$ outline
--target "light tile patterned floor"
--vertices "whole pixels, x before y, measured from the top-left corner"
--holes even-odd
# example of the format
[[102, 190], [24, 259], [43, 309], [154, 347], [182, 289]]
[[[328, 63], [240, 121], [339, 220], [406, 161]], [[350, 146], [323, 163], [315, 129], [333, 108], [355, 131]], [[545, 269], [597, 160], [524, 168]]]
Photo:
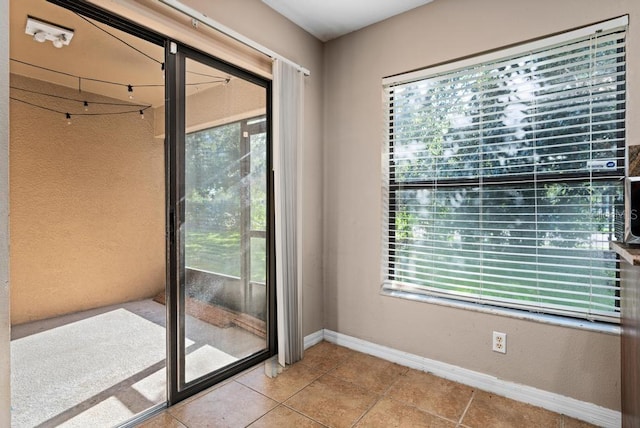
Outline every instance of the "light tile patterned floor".
[[443, 427], [517, 427], [586, 428], [592, 425], [536, 407], [511, 400], [395, 364], [325, 342], [306, 350], [302, 361], [290, 367], [273, 380], [265, 376], [263, 364], [171, 408], [142, 424], [142, 428], [259, 427]]

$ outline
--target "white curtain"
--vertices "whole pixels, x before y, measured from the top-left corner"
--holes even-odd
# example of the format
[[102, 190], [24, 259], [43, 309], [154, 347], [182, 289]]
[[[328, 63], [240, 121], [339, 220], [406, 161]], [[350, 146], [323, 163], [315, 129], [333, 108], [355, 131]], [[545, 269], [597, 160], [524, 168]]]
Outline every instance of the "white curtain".
[[303, 355], [302, 308], [302, 225], [301, 204], [302, 172], [301, 165], [302, 155], [304, 80], [304, 75], [298, 68], [280, 60], [275, 60], [273, 68], [273, 118], [274, 166], [276, 249], [276, 282], [278, 349], [278, 360], [281, 365], [291, 364], [301, 359]]

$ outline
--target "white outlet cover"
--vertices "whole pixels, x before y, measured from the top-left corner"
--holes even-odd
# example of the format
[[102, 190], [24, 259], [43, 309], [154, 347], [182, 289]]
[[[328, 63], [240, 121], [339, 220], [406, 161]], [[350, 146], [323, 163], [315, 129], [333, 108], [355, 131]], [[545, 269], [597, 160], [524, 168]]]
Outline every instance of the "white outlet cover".
[[494, 331], [493, 334], [492, 346], [492, 350], [496, 352], [506, 354], [506, 333], [498, 332]]

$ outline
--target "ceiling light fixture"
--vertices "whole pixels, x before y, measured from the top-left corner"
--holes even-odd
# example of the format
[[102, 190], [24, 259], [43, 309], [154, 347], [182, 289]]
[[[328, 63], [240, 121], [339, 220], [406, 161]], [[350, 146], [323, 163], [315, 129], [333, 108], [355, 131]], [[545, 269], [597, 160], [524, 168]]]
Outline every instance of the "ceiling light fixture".
[[31, 35], [35, 41], [42, 43], [48, 40], [57, 48], [61, 48], [69, 44], [74, 34], [74, 30], [54, 24], [29, 16], [28, 16], [25, 30], [25, 34]]
[[33, 36], [34, 40], [38, 42], [42, 43], [46, 41], [47, 34], [45, 32], [41, 31], [37, 31]]

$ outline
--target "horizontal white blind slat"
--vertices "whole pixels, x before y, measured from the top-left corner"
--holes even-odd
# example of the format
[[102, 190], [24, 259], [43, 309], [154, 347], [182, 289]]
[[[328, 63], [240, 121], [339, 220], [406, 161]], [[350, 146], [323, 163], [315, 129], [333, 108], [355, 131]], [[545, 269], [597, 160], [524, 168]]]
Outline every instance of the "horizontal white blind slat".
[[[547, 61], [525, 64], [528, 68], [519, 78], [524, 79], [538, 79], [542, 77], [550, 82], [547, 88], [558, 90], [572, 90], [584, 88], [585, 82], [574, 78], [584, 75], [585, 71], [589, 72], [592, 81], [588, 84], [595, 86], [604, 86], [610, 78], [623, 76], [625, 74], [618, 72], [617, 67], [625, 65], [624, 54], [620, 53], [613, 53], [600, 58], [596, 62], [591, 58], [572, 64], [569, 70], [564, 64], [556, 64]], [[482, 81], [479, 77], [485, 69], [474, 71], [474, 74], [453, 74], [441, 75], [438, 80], [431, 80], [429, 85], [417, 86], [418, 92], [406, 95], [406, 86], [390, 86], [385, 89], [391, 103], [397, 107], [414, 100], [439, 94], [464, 94], [469, 93], [469, 87], [476, 89], [478, 93], [483, 94], [495, 92], [498, 88], [493, 83], [499, 80], [496, 76]], [[589, 55], [588, 51], [563, 58], [564, 61]], [[503, 67], [508, 67], [512, 73], [519, 69], [525, 66], [516, 66], [504, 63]], [[520, 89], [525, 93], [533, 91], [531, 86], [524, 86]], [[398, 94], [403, 98], [394, 98], [392, 94]], [[549, 66], [543, 70], [539, 70], [539, 66]], [[623, 48], [622, 43], [615, 48]], [[565, 81], [565, 86], [559, 83]], [[566, 82], [573, 83], [567, 86]]]
[[[608, 248], [623, 204], [620, 180], [624, 172], [625, 118], [625, 27], [616, 20], [608, 30], [576, 33], [533, 43], [518, 51], [512, 48], [498, 54], [398, 76], [383, 81], [388, 122], [383, 187], [385, 199], [383, 268], [384, 286], [496, 305], [616, 322], [619, 317], [619, 269], [616, 255]], [[607, 23], [592, 28], [605, 29]]]

